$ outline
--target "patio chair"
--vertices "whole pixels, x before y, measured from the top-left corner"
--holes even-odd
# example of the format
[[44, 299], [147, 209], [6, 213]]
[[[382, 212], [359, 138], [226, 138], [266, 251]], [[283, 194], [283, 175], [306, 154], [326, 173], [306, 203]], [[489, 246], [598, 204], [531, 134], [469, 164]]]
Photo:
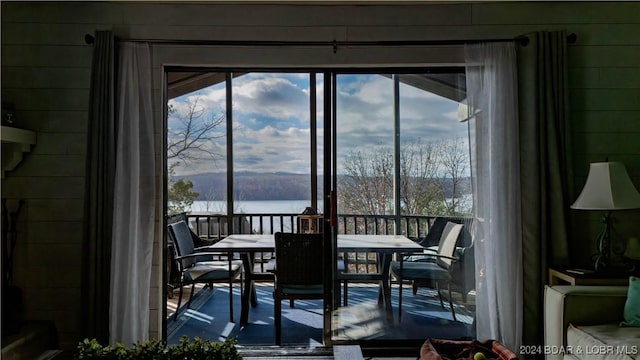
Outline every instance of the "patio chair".
[[[167, 293], [169, 298], [173, 298], [173, 290], [178, 287], [180, 273], [177, 264], [174, 260], [176, 253], [175, 246], [171, 240], [168, 227], [167, 229], [168, 237], [166, 258], [167, 262], [166, 275], [167, 273]], [[204, 239], [199, 236], [190, 229], [191, 236], [195, 248], [208, 246], [213, 244], [218, 240], [210, 239]], [[189, 224], [187, 213], [183, 212], [166, 216], [166, 223], [171, 224], [183, 221], [188, 224]], [[216, 258], [219, 260], [226, 257], [226, 255]], [[207, 260], [211, 259], [211, 256], [207, 256]]]
[[[456, 246], [453, 256], [460, 259], [452, 264], [451, 272], [452, 276], [451, 285], [453, 290], [461, 293], [462, 299], [466, 304], [468, 293], [475, 288], [475, 270], [474, 247], [470, 231], [473, 220], [472, 218], [462, 218], [438, 217], [433, 222], [426, 237], [420, 240], [419, 244], [426, 248], [425, 253], [437, 254], [443, 231], [448, 222], [463, 224]], [[435, 257], [422, 255], [418, 254], [405, 257], [404, 261], [435, 261]], [[413, 294], [416, 295], [419, 287], [433, 287], [430, 281], [412, 281], [413, 289]]]
[[179, 221], [168, 225], [169, 233], [169, 240], [173, 242], [176, 250], [175, 259], [180, 274], [178, 278], [179, 296], [176, 311], [174, 315], [174, 321], [176, 320], [180, 309], [184, 286], [191, 285], [191, 293], [186, 307], [190, 309], [196, 283], [204, 283], [209, 285], [216, 283], [228, 282], [229, 286], [229, 305], [230, 321], [233, 322], [233, 282], [241, 276], [242, 272], [242, 260], [207, 260], [220, 253], [208, 252], [206, 248], [194, 248], [193, 233], [184, 221]]
[[440, 286], [446, 284], [448, 291], [448, 300], [451, 313], [454, 321], [456, 321], [456, 317], [451, 294], [452, 271], [452, 265], [459, 259], [453, 256], [463, 225], [450, 222], [448, 222], [442, 232], [439, 243], [437, 253], [432, 253], [428, 248], [424, 254], [417, 255], [422, 259], [409, 259], [406, 261], [395, 261], [391, 263], [390, 271], [397, 278], [399, 285], [399, 318], [401, 317], [402, 305], [402, 284], [403, 280], [422, 281], [435, 286], [442, 308], [445, 309], [444, 303], [442, 297]]
[[282, 317], [282, 300], [307, 299], [324, 299], [324, 288], [323, 277], [324, 273], [323, 250], [323, 233], [312, 233], [306, 234], [278, 232], [274, 234], [276, 267], [275, 272], [274, 293], [275, 341], [276, 345], [281, 345]]

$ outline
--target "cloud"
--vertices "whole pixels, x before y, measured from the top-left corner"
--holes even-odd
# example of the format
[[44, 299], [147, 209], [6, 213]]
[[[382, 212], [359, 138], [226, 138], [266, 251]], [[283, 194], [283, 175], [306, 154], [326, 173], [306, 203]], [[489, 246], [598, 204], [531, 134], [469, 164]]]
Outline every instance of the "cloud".
[[233, 97], [234, 111], [236, 111], [241, 115], [256, 115], [276, 121], [287, 120], [291, 119], [301, 121], [308, 121], [309, 115], [308, 78], [303, 81], [298, 81], [298, 83], [294, 83], [292, 78], [286, 77], [268, 77], [258, 78], [254, 75], [240, 77], [233, 81]]
[[[281, 74], [251, 73], [233, 79], [233, 117], [234, 171], [241, 171], [309, 173], [309, 78], [307, 74]], [[339, 161], [348, 152], [358, 150], [364, 151], [381, 145], [390, 147], [393, 143], [393, 122], [394, 116], [393, 93], [393, 80], [384, 75], [338, 75], [337, 104], [337, 142]], [[457, 122], [457, 103], [401, 83], [400, 94], [401, 140], [426, 142], [466, 135], [466, 124]], [[224, 113], [225, 97], [224, 83], [196, 93], [170, 101], [178, 112], [185, 112], [185, 102], [189, 97], [198, 96], [198, 102], [212, 110]], [[215, 161], [214, 169], [211, 162], [196, 162], [175, 171], [187, 173], [226, 171], [226, 161]], [[322, 134], [323, 88], [326, 81], [319, 75], [317, 85], [319, 121], [318, 145], [323, 146]], [[222, 145], [227, 139], [221, 138]]]
[[[309, 140], [310, 132], [308, 128], [303, 129], [293, 127], [282, 130], [269, 126], [262, 129], [256, 130], [246, 127], [237, 128], [233, 138], [238, 137], [243, 139], [241, 147], [234, 148], [234, 168], [239, 171], [275, 172], [280, 171], [305, 174], [309, 172]], [[258, 156], [261, 162], [254, 161]]]
[[[339, 156], [352, 151], [367, 151], [380, 146], [392, 146], [394, 139], [393, 132], [394, 127], [393, 80], [380, 75], [366, 76], [361, 75], [352, 77], [346, 76], [339, 80], [337, 112], [338, 148]], [[400, 137], [403, 142], [427, 142], [456, 137], [462, 133], [466, 133], [466, 125], [457, 122], [457, 102], [449, 100], [405, 84], [400, 84]]]

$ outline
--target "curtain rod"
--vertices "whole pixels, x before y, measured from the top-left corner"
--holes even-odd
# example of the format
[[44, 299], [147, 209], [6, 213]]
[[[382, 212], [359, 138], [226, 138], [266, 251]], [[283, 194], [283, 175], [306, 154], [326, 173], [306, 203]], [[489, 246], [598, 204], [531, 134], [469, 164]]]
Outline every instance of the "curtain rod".
[[[458, 40], [411, 40], [389, 41], [283, 41], [240, 40], [174, 40], [152, 39], [123, 39], [124, 41], [139, 42], [145, 42], [153, 44], [180, 45], [199, 45], [222, 46], [279, 46], [283, 47], [290, 46], [332, 46], [335, 54], [339, 46], [416, 46], [439, 45], [461, 45], [473, 43], [490, 42], [506, 42], [513, 41], [525, 46], [529, 43], [529, 37], [522, 35], [514, 38], [504, 39], [480, 39]], [[84, 41], [88, 44], [93, 44], [95, 40], [94, 36], [86, 33]], [[567, 43], [575, 43], [577, 36], [574, 32], [567, 36]]]

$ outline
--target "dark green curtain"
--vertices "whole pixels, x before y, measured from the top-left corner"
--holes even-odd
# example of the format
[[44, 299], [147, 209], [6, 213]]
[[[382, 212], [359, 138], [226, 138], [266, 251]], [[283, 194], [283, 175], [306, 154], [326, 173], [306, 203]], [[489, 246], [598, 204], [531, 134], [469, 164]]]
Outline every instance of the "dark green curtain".
[[113, 34], [108, 31], [98, 31], [95, 35], [92, 69], [88, 123], [86, 162], [86, 181], [83, 256], [82, 301], [83, 307], [81, 320], [84, 332], [81, 337], [95, 338], [104, 344], [108, 343], [109, 335], [109, 305], [111, 246], [115, 167], [115, 139], [114, 90], [115, 43]]
[[567, 57], [567, 35], [565, 31], [528, 33], [529, 43], [518, 48], [519, 105], [520, 127], [522, 207], [524, 304], [523, 313], [523, 344], [543, 344], [543, 304], [544, 286], [548, 281], [548, 267], [569, 264], [567, 235], [570, 222], [570, 202], [572, 198], [572, 162], [571, 131], [568, 100]]

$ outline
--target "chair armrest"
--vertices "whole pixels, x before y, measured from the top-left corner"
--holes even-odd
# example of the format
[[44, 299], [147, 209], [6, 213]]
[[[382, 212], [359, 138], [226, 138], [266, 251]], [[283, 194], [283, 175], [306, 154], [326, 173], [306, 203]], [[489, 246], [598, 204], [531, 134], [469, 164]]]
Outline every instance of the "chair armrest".
[[175, 256], [175, 260], [182, 262], [182, 260], [183, 260], [196, 257], [199, 254], [195, 253], [191, 253], [193, 254], [181, 255], [177, 255]]
[[434, 261], [434, 259], [430, 256], [433, 255], [437, 255], [437, 249], [429, 248], [425, 248], [422, 252], [412, 253], [403, 256], [403, 260], [406, 261]]
[[[620, 322], [623, 318], [623, 311], [627, 296], [628, 286], [574, 286], [564, 285], [550, 286], [546, 285], [544, 295], [544, 310], [545, 346], [555, 346], [559, 347], [566, 346], [566, 331], [569, 323], [576, 325], [590, 325]], [[562, 359], [562, 354], [556, 355], [547, 355], [546, 359]]]
[[[438, 255], [437, 247], [430, 247], [425, 249], [420, 253], [412, 253], [403, 257], [403, 261], [435, 261], [435, 258], [439, 256], [444, 258], [444, 255]], [[464, 257], [465, 253], [470, 247], [456, 247], [454, 254], [453, 260], [458, 260]]]
[[460, 259], [459, 257], [442, 255], [440, 254], [425, 254], [426, 256], [434, 258], [439, 258], [453, 260], [451, 261], [456, 262]]
[[407, 256], [403, 257], [403, 262], [434, 262], [438, 259], [447, 259], [452, 260], [452, 264], [454, 263], [458, 263], [460, 259], [459, 257], [452, 257], [444, 255], [436, 254], [431, 254], [421, 253], [417, 255]]
[[195, 253], [199, 253], [216, 254], [220, 254], [225, 252], [223, 252], [218, 250], [213, 252], [209, 246], [201, 246], [199, 247], [195, 247], [194, 250]]
[[229, 251], [213, 250], [208, 246], [204, 246], [202, 247], [198, 247], [194, 248], [194, 254], [192, 255], [199, 256], [218, 257], [218, 260], [228, 257], [231, 252], [232, 254], [231, 258], [240, 260], [239, 253], [233, 251]]
[[180, 261], [184, 259], [193, 258], [201, 256], [212, 256], [227, 255], [227, 253], [222, 253], [218, 251], [219, 252], [195, 252], [193, 253], [180, 256], [176, 256], [175, 259]]

